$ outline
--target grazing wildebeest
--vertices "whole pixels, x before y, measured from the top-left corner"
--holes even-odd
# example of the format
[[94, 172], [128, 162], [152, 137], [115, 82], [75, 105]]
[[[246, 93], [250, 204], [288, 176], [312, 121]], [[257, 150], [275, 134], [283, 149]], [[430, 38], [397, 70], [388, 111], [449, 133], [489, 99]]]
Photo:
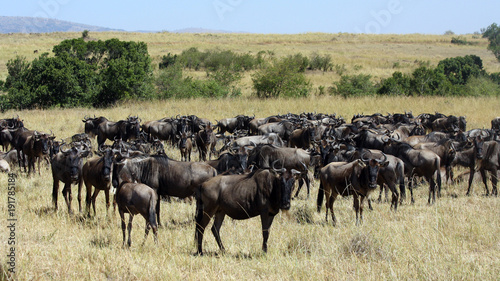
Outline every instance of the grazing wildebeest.
[[[125, 247], [126, 235], [126, 226], [124, 213], [129, 213], [128, 232], [128, 238], [127, 245], [131, 247], [131, 235], [133, 216], [140, 213], [146, 220], [144, 244], [149, 233], [149, 229], [153, 228], [154, 240], [157, 244], [157, 233], [158, 225], [156, 219], [156, 206], [159, 201], [156, 192], [148, 186], [144, 184], [128, 182], [128, 180], [133, 180], [125, 177], [120, 183], [117, 181], [113, 181], [113, 185], [115, 185], [116, 190], [115, 199], [118, 206], [119, 212], [121, 219], [121, 224], [123, 236], [123, 247]], [[123, 163], [116, 163], [117, 166], [123, 165]]]
[[[151, 156], [139, 156], [132, 158], [124, 158], [119, 162], [124, 164], [120, 166], [120, 170], [115, 173], [120, 178], [124, 177], [131, 178], [131, 182], [136, 182], [146, 184], [155, 190], [159, 196], [172, 196], [182, 198], [193, 196], [197, 187], [206, 180], [217, 175], [216, 169], [203, 162], [186, 162], [174, 160], [165, 155], [155, 155]], [[160, 201], [159, 199], [156, 208], [158, 225], [161, 225], [160, 220]], [[113, 182], [119, 178], [113, 178]], [[117, 167], [115, 162], [115, 169]]]
[[84, 142], [83, 149], [76, 145], [70, 148], [67, 148], [67, 144], [62, 145], [59, 152], [54, 157], [51, 162], [53, 181], [53, 189], [52, 196], [55, 210], [59, 209], [57, 204], [59, 185], [59, 181], [64, 182], [64, 188], [62, 191], [64, 197], [68, 208], [68, 212], [72, 215], [71, 203], [72, 199], [71, 190], [71, 184], [78, 184], [78, 194], [79, 210], [81, 213], [81, 190], [83, 181], [81, 176], [83, 164], [83, 157], [88, 156], [89, 152], [87, 145]]
[[[498, 178], [498, 170], [500, 167], [500, 142], [496, 141], [484, 141], [481, 136], [477, 136], [473, 141], [474, 145], [474, 149], [477, 166], [482, 178], [483, 184], [484, 182], [487, 197], [489, 194], [489, 190], [487, 184], [486, 170], [487, 172], [488, 170], [491, 176], [492, 188], [492, 195], [498, 196], [497, 186]], [[468, 190], [466, 195], [470, 195], [470, 185]], [[470, 177], [473, 177], [473, 173], [471, 173]]]
[[282, 120], [284, 121], [268, 123], [262, 125], [258, 127], [258, 134], [261, 135], [265, 135], [271, 133], [275, 133], [279, 135], [282, 139], [287, 141], [295, 128], [293, 123], [292, 122], [287, 120]]
[[216, 137], [213, 131], [213, 127], [209, 124], [204, 127], [200, 127], [201, 130], [195, 135], [195, 141], [199, 154], [199, 161], [207, 161], [207, 152], [209, 156], [208, 159], [211, 159], [212, 154], [215, 153]]
[[333, 162], [320, 169], [320, 186], [318, 195], [317, 206], [319, 212], [323, 201], [322, 200], [321, 192], [324, 192], [326, 199], [326, 220], [328, 220], [328, 210], [330, 210], [334, 227], [336, 224], [336, 218], [333, 209], [333, 203], [338, 195], [345, 196], [353, 195], [354, 207], [356, 214], [356, 225], [359, 225], [363, 219], [363, 202], [370, 192], [376, 189], [378, 173], [381, 166], [388, 166], [387, 157], [381, 159], [367, 158], [364, 153], [360, 158], [351, 162]]
[[142, 125], [142, 129], [147, 135], [147, 140], [151, 141], [155, 139], [166, 141], [173, 143], [178, 132], [178, 126], [181, 120], [170, 118], [165, 118], [146, 122]]
[[237, 130], [246, 129], [248, 129], [249, 125], [249, 122], [254, 118], [248, 116], [242, 115], [238, 115], [233, 118], [226, 118], [222, 119], [217, 122], [218, 134], [223, 134], [226, 132], [228, 132], [232, 134]]
[[411, 195], [411, 201], [414, 202], [413, 193], [413, 176], [422, 176], [430, 183], [428, 203], [430, 204], [435, 202], [436, 188], [436, 183], [438, 187], [438, 196], [440, 196], [441, 184], [440, 164], [441, 160], [437, 154], [429, 150], [421, 150], [415, 149], [408, 144], [389, 138], [382, 152], [393, 155], [403, 160], [405, 167], [405, 174], [410, 179], [408, 185]]
[[261, 144], [272, 144], [278, 147], [282, 147], [284, 145], [283, 141], [279, 136], [278, 134], [274, 133], [270, 133], [270, 134], [255, 136], [251, 136], [241, 137], [236, 139], [231, 143], [231, 147], [234, 149], [241, 147], [249, 146], [253, 146]]
[[140, 130], [140, 119], [134, 116], [132, 117], [128, 117], [127, 120], [121, 120], [116, 122], [108, 121], [103, 122], [98, 126], [97, 137], [98, 146], [101, 146], [108, 139], [112, 141], [116, 139], [120, 139], [124, 141], [131, 139], [135, 139], [139, 138]]
[[107, 118], [102, 116], [98, 117], [90, 118], [92, 117], [85, 116], [83, 120], [82, 121], [84, 124], [84, 130], [85, 134], [87, 134], [92, 137], [96, 136], [98, 133], [98, 128], [101, 123], [110, 121]]
[[[94, 214], [96, 216], [96, 210], [95, 206], [96, 198], [100, 191], [103, 190], [105, 194], [106, 204], [106, 215], [110, 205], [110, 198], [109, 194], [111, 183], [112, 167], [115, 151], [110, 148], [106, 149], [101, 149], [95, 153], [99, 156], [88, 160], [82, 167], [82, 177], [86, 187], [86, 207], [88, 216], [90, 217], [90, 204], [92, 203]], [[94, 192], [92, 195], [92, 187], [94, 187]]]
[[234, 219], [241, 220], [251, 218], [256, 216], [260, 216], [262, 225], [263, 241], [262, 248], [264, 252], [267, 252], [267, 242], [269, 235], [271, 225], [275, 215], [279, 213], [280, 209], [286, 210], [290, 210], [291, 190], [294, 181], [293, 172], [283, 168], [280, 170], [260, 169], [248, 174], [238, 175], [220, 175], [207, 181], [200, 186], [199, 191], [196, 196], [197, 200], [196, 225], [195, 235], [197, 238], [197, 254], [203, 254], [202, 247], [203, 237], [204, 231], [211, 219], [215, 215], [214, 223], [211, 229], [221, 251], [225, 250], [220, 237], [220, 229], [226, 215]]
[[180, 151], [181, 157], [181, 161], [191, 161], [192, 142], [191, 138], [191, 134], [187, 132], [182, 132], [179, 139], [178, 146]]

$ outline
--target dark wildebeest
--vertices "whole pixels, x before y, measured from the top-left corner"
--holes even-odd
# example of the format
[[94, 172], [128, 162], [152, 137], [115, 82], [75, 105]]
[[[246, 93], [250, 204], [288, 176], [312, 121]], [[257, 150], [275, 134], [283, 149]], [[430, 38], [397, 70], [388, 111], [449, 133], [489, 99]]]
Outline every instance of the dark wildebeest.
[[51, 162], [53, 181], [53, 188], [52, 197], [56, 211], [58, 207], [57, 203], [59, 186], [59, 181], [64, 182], [64, 188], [62, 191], [64, 197], [68, 208], [68, 212], [72, 215], [71, 203], [72, 199], [71, 190], [71, 184], [78, 184], [78, 196], [79, 210], [81, 213], [81, 199], [82, 177], [83, 157], [86, 157], [90, 152], [86, 144], [83, 144], [83, 149], [76, 145], [70, 148], [66, 148], [67, 144], [63, 144], [60, 149], [60, 152], [55, 155]]
[[[498, 178], [498, 170], [500, 167], [500, 142], [496, 141], [484, 141], [481, 136], [477, 136], [473, 141], [474, 145], [474, 149], [477, 166], [482, 178], [486, 191], [486, 196], [490, 195], [487, 183], [486, 171], [490, 171], [489, 172], [491, 176], [492, 188], [492, 195], [498, 196], [497, 186]], [[470, 195], [470, 185], [467, 194]], [[473, 171], [470, 176], [472, 179]]]
[[116, 139], [120, 139], [126, 141], [130, 139], [135, 139], [139, 138], [140, 130], [140, 119], [137, 117], [128, 117], [127, 120], [122, 120], [115, 122], [110, 121], [106, 121], [102, 123], [98, 126], [97, 138], [98, 146], [101, 146], [108, 139], [112, 141]]
[[86, 134], [92, 137], [92, 138], [98, 134], [98, 128], [101, 123], [110, 121], [107, 118], [102, 116], [98, 117], [90, 118], [92, 117], [85, 116], [83, 120], [82, 121], [84, 124], [84, 130], [85, 134]]
[[305, 180], [307, 191], [307, 195], [309, 198], [310, 190], [310, 180], [308, 176], [308, 167], [322, 164], [321, 163], [321, 156], [319, 155], [312, 156], [311, 153], [299, 148], [279, 147], [271, 145], [258, 145], [249, 153], [248, 162], [248, 166], [253, 165], [258, 168], [267, 169], [272, 168], [272, 163], [277, 160], [280, 160], [285, 168], [289, 170], [294, 169], [301, 172], [299, 179], [299, 186], [295, 196], [297, 196]]
[[241, 148], [237, 151], [232, 150], [222, 153], [217, 160], [213, 160], [205, 161], [212, 167], [216, 168], [218, 174], [229, 172], [233, 174], [239, 174], [244, 173], [247, 169], [248, 154], [246, 148]]
[[260, 169], [248, 174], [238, 175], [220, 175], [209, 180], [202, 184], [196, 196], [197, 200], [196, 223], [195, 235], [197, 239], [197, 254], [203, 254], [202, 247], [203, 237], [204, 231], [211, 219], [215, 215], [214, 223], [211, 229], [214, 236], [221, 251], [225, 250], [220, 237], [220, 229], [226, 215], [234, 219], [241, 220], [251, 218], [256, 216], [260, 216], [262, 225], [263, 241], [262, 248], [264, 252], [267, 252], [267, 242], [269, 235], [271, 225], [275, 216], [281, 209], [286, 210], [290, 210], [291, 190], [294, 182], [293, 171], [288, 171], [284, 168], [278, 171], [266, 169], [262, 170]]
[[[217, 175], [216, 169], [203, 162], [184, 162], [171, 159], [165, 155], [154, 155], [152, 156], [140, 156], [132, 158], [123, 158], [119, 163], [123, 163], [119, 172], [115, 173], [120, 178], [124, 177], [131, 178], [132, 182], [136, 182], [146, 184], [155, 190], [159, 196], [172, 196], [182, 198], [193, 196], [197, 187], [206, 180]], [[157, 211], [157, 221], [160, 226], [160, 200], [158, 200], [156, 211]]]
[[35, 161], [38, 160], [38, 173], [40, 176], [40, 163], [42, 158], [49, 155], [49, 143], [56, 137], [45, 133], [41, 133], [34, 131], [32, 135], [28, 137], [23, 145], [23, 153], [27, 156], [28, 160], [28, 174], [35, 171]]
[[355, 141], [356, 145], [356, 147], [360, 148], [375, 149], [382, 150], [386, 141], [389, 139], [387, 133], [384, 133], [369, 129], [368, 130], [364, 129], [354, 136], [353, 140]]
[[405, 165], [405, 173], [409, 180], [408, 186], [411, 194], [411, 201], [414, 202], [413, 193], [413, 176], [422, 176], [430, 183], [428, 203], [430, 204], [435, 202], [436, 186], [436, 182], [438, 187], [437, 193], [440, 197], [441, 185], [440, 163], [441, 159], [437, 154], [429, 150], [419, 150], [415, 149], [406, 143], [403, 143], [396, 140], [390, 139], [386, 144], [382, 152], [393, 155], [401, 159]]
[[167, 118], [146, 122], [142, 125], [142, 129], [147, 135], [147, 139], [150, 141], [157, 139], [165, 141], [170, 141], [172, 144], [175, 140], [178, 130], [178, 125], [181, 121], [179, 119]]
[[431, 150], [439, 156], [441, 160], [440, 162], [441, 166], [445, 168], [446, 174], [446, 182], [449, 180], [453, 181], [453, 177], [452, 162], [456, 154], [456, 150], [453, 143], [452, 139], [447, 138], [441, 140], [437, 142], [429, 142], [419, 143], [413, 146], [413, 148], [422, 150], [423, 149]]
[[199, 154], [199, 161], [207, 161], [207, 152], [209, 156], [208, 159], [211, 159], [212, 154], [215, 153], [216, 137], [213, 131], [213, 127], [209, 124], [204, 127], [200, 127], [201, 130], [195, 135], [195, 141]]
[[334, 227], [336, 224], [336, 218], [333, 209], [333, 203], [338, 195], [345, 196], [353, 195], [354, 207], [356, 214], [356, 225], [359, 225], [363, 219], [363, 204], [364, 200], [369, 194], [369, 193], [377, 188], [377, 180], [380, 167], [389, 165], [384, 154], [382, 159], [365, 158], [366, 155], [371, 153], [364, 153], [361, 158], [350, 162], [333, 162], [320, 169], [320, 185], [318, 194], [317, 207], [319, 212], [322, 204], [323, 196], [320, 195], [323, 191], [326, 198], [326, 220], [328, 220], [328, 210], [330, 210]]
[[[82, 167], [82, 175], [86, 188], [86, 207], [88, 216], [90, 217], [90, 204], [92, 203], [94, 214], [96, 216], [96, 210], [95, 206], [96, 198], [100, 191], [103, 190], [105, 194], [106, 204], [106, 214], [107, 214], [110, 204], [109, 192], [111, 184], [112, 166], [115, 152], [110, 148], [97, 150], [96, 153], [99, 156], [88, 160]], [[94, 187], [94, 192], [92, 195], [92, 187]]]
[[296, 148], [309, 149], [311, 145], [315, 139], [316, 135], [316, 127], [312, 125], [310, 125], [303, 127], [304, 128], [294, 130], [290, 136], [289, 139], [288, 147]]
[[123, 163], [116, 163], [116, 168], [113, 172], [113, 185], [116, 189], [115, 199], [118, 206], [121, 219], [121, 224], [123, 236], [123, 246], [125, 246], [126, 236], [125, 230], [126, 226], [124, 214], [129, 212], [128, 235], [128, 240], [127, 245], [131, 247], [131, 233], [133, 216], [140, 213], [146, 220], [144, 244], [148, 235], [150, 227], [153, 229], [155, 243], [157, 243], [157, 230], [158, 226], [156, 218], [156, 206], [159, 202], [158, 197], [155, 191], [147, 185], [138, 183], [130, 182], [134, 180], [124, 173], [119, 181], [118, 171], [121, 170]]
[[181, 161], [191, 161], [192, 142], [190, 133], [186, 132], [181, 132], [180, 137], [178, 144], [181, 156]]
[[248, 116], [242, 115], [238, 115], [233, 118], [226, 118], [222, 119], [217, 122], [218, 133], [221, 134], [225, 134], [223, 133], [228, 132], [232, 134], [237, 130], [245, 129], [248, 130], [249, 128], [249, 122], [254, 118]]
[[0, 145], [2, 145], [3, 149], [3, 151], [8, 151], [13, 138], [11, 133], [9, 129], [2, 129], [0, 132]]
[[258, 127], [258, 134], [261, 135], [265, 135], [271, 133], [275, 133], [279, 135], [284, 141], [288, 141], [289, 138], [295, 128], [294, 124], [291, 122], [287, 120], [283, 120], [283, 121], [264, 124]]
[[500, 134], [500, 117], [497, 117], [491, 120], [491, 129], [497, 133], [498, 134]]

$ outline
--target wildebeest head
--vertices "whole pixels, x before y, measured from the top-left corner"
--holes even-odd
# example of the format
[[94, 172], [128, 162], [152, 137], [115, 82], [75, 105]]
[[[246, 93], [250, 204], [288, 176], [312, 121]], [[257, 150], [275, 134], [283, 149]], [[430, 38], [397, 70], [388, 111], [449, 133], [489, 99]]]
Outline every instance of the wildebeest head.
[[84, 148], [82, 149], [77, 146], [74, 146], [70, 148], [67, 148], [68, 144], [64, 144], [59, 148], [63, 154], [65, 158], [66, 166], [70, 174], [70, 178], [72, 183], [76, 183], [79, 179], [81, 170], [82, 160], [82, 156], [88, 154], [88, 147], [84, 142], [83, 146]]
[[285, 168], [278, 169], [274, 167], [279, 160], [277, 160], [273, 163], [273, 169], [277, 176], [276, 180], [274, 184], [275, 189], [279, 185], [280, 209], [285, 210], [289, 210], [291, 205], [291, 199], [292, 189], [295, 182], [295, 176], [301, 173], [294, 169], [288, 170]]
[[49, 144], [54, 138], [55, 140], [55, 136], [44, 133], [40, 133], [36, 131], [34, 131], [33, 136], [33, 141], [32, 146], [37, 146], [41, 149], [41, 153], [45, 155], [49, 155]]
[[476, 158], [480, 160], [484, 158], [483, 150], [484, 140], [482, 136], [480, 135], [473, 138], [473, 141], [475, 153]]
[[140, 119], [136, 116], [130, 116], [127, 118], [126, 127], [126, 134], [128, 138], [137, 139], [139, 139], [140, 135]]
[[[374, 190], [377, 186], [377, 181], [378, 173], [381, 167], [384, 167], [388, 165], [387, 157], [384, 153], [382, 159], [376, 159], [370, 155], [372, 154], [370, 153], [366, 153], [366, 152], [361, 156], [361, 160], [365, 163], [366, 167], [367, 174], [366, 174], [368, 182], [367, 183], [369, 188]], [[369, 155], [368, 157], [366, 156]]]
[[112, 173], [114, 156], [116, 151], [115, 151], [110, 148], [106, 148], [108, 149], [101, 149], [95, 153], [103, 158], [102, 159], [103, 164], [101, 172], [102, 172], [102, 176], [106, 182], [110, 182]]

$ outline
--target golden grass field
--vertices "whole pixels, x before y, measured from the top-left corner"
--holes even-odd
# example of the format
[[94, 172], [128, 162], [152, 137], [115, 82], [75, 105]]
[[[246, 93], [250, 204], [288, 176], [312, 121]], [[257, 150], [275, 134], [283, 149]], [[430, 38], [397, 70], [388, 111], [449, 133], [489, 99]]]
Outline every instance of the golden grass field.
[[[54, 212], [51, 198], [52, 184], [50, 169], [42, 165], [42, 175], [28, 176], [16, 169], [16, 275], [6, 275], [8, 247], [8, 174], [0, 174], [0, 210], [2, 225], [0, 232], [2, 279], [13, 278], [23, 280], [257, 280], [497, 280], [500, 275], [500, 198], [483, 196], [485, 188], [477, 176], [471, 197], [465, 197], [467, 183], [444, 184], [442, 195], [433, 206], [427, 205], [428, 185], [419, 186], [415, 191], [416, 204], [406, 202], [394, 213], [388, 203], [375, 203], [373, 212], [365, 208], [364, 223], [356, 227], [351, 198], [337, 200], [334, 206], [338, 222], [336, 228], [325, 222], [325, 208], [318, 214], [315, 210], [318, 181], [313, 185], [311, 196], [308, 200], [303, 192], [293, 203], [290, 211], [277, 216], [271, 229], [268, 254], [261, 252], [262, 235], [259, 218], [236, 222], [227, 217], [220, 232], [226, 249], [225, 255], [220, 253], [210, 230], [205, 231], [204, 248], [206, 256], [195, 256], [194, 219], [195, 204], [162, 202], [162, 221], [165, 226], [159, 229], [159, 244], [155, 245], [150, 236], [142, 247], [144, 219], [138, 216], [134, 220], [131, 249], [123, 249], [119, 216], [111, 211], [106, 215], [103, 194], [98, 197], [96, 217], [88, 219], [81, 213], [69, 217], [63, 198], [59, 194], [59, 210]], [[367, 98], [345, 99], [337, 97], [313, 95], [303, 99], [258, 100], [250, 97], [216, 100], [196, 99], [149, 102], [127, 102], [108, 109], [81, 108], [19, 111], [6, 111], [0, 118], [7, 118], [19, 113], [27, 128], [45, 131], [52, 130], [59, 140], [83, 131], [82, 118], [86, 115], [106, 116], [111, 120], [118, 120], [136, 114], [144, 121], [180, 114], [193, 114], [213, 120], [244, 114], [264, 117], [272, 114], [310, 112], [336, 113], [348, 120], [356, 113], [391, 113], [411, 111], [415, 114], [438, 111], [443, 113], [466, 116], [468, 128], [489, 128], [491, 119], [499, 115], [500, 100], [496, 98]], [[393, 64], [398, 60], [403, 67], [401, 71], [412, 71], [415, 60], [429, 61], [433, 64], [446, 57], [475, 54], [481, 57], [488, 72], [500, 72], [499, 62], [486, 50], [486, 41], [477, 38], [478, 46], [457, 46], [449, 44], [451, 37], [432, 35], [367, 35], [333, 34], [267, 35], [235, 34], [188, 34], [90, 33], [91, 37], [102, 39], [117, 37], [122, 40], [138, 40], [147, 42], [153, 59], [170, 52], [177, 53], [194, 45], [202, 49], [216, 47], [242, 52], [272, 50], [278, 55], [314, 52], [331, 53], [335, 63], [345, 64], [351, 72], [356, 64], [362, 66], [361, 72], [371, 74], [375, 77], [386, 77], [394, 71]], [[34, 59], [33, 49], [48, 51], [62, 39], [79, 37], [78, 33], [0, 35], [0, 79], [6, 79], [5, 62], [17, 54]], [[314, 85], [328, 85], [336, 78], [334, 73], [308, 73]], [[176, 150], [169, 148], [166, 154], [176, 159], [181, 158]], [[73, 187], [73, 210], [77, 210], [77, 188]]]

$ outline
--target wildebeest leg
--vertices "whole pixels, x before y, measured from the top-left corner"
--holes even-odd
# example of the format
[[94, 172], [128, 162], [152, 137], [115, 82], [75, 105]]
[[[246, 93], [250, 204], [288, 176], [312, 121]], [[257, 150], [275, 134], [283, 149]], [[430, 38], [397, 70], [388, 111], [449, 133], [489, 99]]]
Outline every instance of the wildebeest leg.
[[160, 208], [161, 198], [159, 195], [158, 198], [156, 206], [156, 213], [158, 226], [161, 227], [162, 225], [160, 219]]
[[470, 170], [469, 174], [469, 178], [468, 189], [466, 195], [469, 196], [470, 196], [471, 188], [474, 175], [475, 171], [474, 167], [472, 165], [469, 170]]
[[96, 216], [96, 206], [95, 208], [96, 199], [100, 191], [100, 190], [96, 188], [95, 187], [94, 192], [91, 199], [93, 211], [94, 211], [94, 216]]
[[[106, 216], [108, 216], [108, 213], [110, 205], [110, 199], [109, 188], [104, 190], [105, 195], [106, 207]], [[95, 210], [94, 211], [95, 213]]]
[[65, 183], [65, 184], [64, 188], [62, 192], [66, 202], [68, 209], [69, 214], [72, 214], [71, 205], [72, 198], [71, 191], [71, 184]]
[[52, 196], [53, 202], [55, 209], [56, 212], [58, 208], [57, 200], [58, 202], [58, 195], [59, 185], [59, 181], [56, 179], [54, 179], [53, 182], [53, 189]]
[[489, 190], [487, 185], [487, 181], [486, 170], [484, 169], [480, 169], [480, 173], [485, 187], [486, 192], [486, 196], [489, 196]]
[[128, 240], [127, 242], [129, 248], [131, 245], [131, 239], [132, 223], [134, 215], [130, 213], [129, 212], [129, 216], [128, 231]]
[[202, 255], [202, 244], [204, 233], [206, 227], [210, 221], [213, 214], [206, 213], [202, 205], [201, 207], [198, 199], [197, 204], [196, 219], [195, 238], [197, 241], [197, 250], [199, 255]]
[[299, 178], [297, 191], [296, 192], [294, 197], [298, 197], [298, 195], [301, 189], [304, 182], [303, 178], [301, 178], [303, 177]]
[[[80, 176], [80, 178], [78, 182], [78, 193], [77, 197], [79, 206], [79, 211], [81, 214], [82, 210], [81, 197], [81, 193], [83, 182], [82, 178]], [[70, 191], [70, 197], [71, 195], [71, 189]]]
[[[356, 214], [356, 224], [357, 226], [361, 224], [360, 221], [360, 215], [361, 211], [360, 206], [360, 202], [359, 197], [357, 193], [353, 193], [353, 206], [355, 210]], [[362, 216], [361, 214], [361, 218], [362, 220]]]
[[497, 172], [498, 172], [496, 168], [495, 168], [489, 173], [491, 173], [492, 189], [492, 195], [497, 196], [498, 196], [497, 185], [498, 180], [497, 176]]
[[274, 216], [270, 215], [269, 214], [266, 209], [261, 215], [262, 232], [263, 236], [263, 241], [262, 250], [265, 252], [267, 252], [267, 242], [269, 237], [270, 229], [272, 223], [274, 218]]
[[410, 179], [409, 177], [408, 184], [408, 188], [410, 191], [411, 199], [411, 203], [414, 204], [415, 202], [413, 194], [413, 189], [414, 179], [412, 176]]
[[121, 223], [123, 238], [123, 245], [121, 246], [125, 247], [126, 235], [126, 225], [124, 215], [124, 211], [120, 209], [119, 210], [120, 217], [121, 219]]
[[[86, 209], [87, 215], [90, 219], [91, 214], [89, 213], [92, 211], [90, 211], [92, 200], [92, 185], [88, 184], [90, 183], [85, 182], [86, 190]], [[95, 207], [94, 209], [94, 216], [95, 214]]]
[[432, 176], [428, 177], [426, 177], [427, 181], [430, 183], [429, 187], [429, 191], [428, 204], [433, 204], [435, 202], [435, 198], [436, 190], [435, 182]]
[[336, 226], [336, 218], [333, 209], [333, 205], [335, 200], [338, 195], [338, 194], [334, 192], [327, 196], [326, 195], [327, 200], [326, 201], [326, 220], [327, 222], [328, 214], [328, 210], [330, 210], [333, 224], [333, 226]]
[[395, 212], [397, 210], [399, 195], [398, 191], [397, 190], [394, 182], [390, 182], [388, 185], [388, 189], [390, 189], [392, 194], [391, 206], [391, 210], [392, 208]]
[[147, 239], [148, 233], [149, 235], [149, 231], [151, 227], [151, 226], [148, 220], [148, 218], [144, 218], [146, 219], [145, 228], [145, 234], [144, 239], [142, 245], [144, 245]]
[[222, 212], [217, 212], [215, 215], [214, 222], [211, 229], [213, 234], [220, 249], [223, 253], [225, 250], [220, 237], [220, 229], [222, 224], [225, 217], [225, 214]]

